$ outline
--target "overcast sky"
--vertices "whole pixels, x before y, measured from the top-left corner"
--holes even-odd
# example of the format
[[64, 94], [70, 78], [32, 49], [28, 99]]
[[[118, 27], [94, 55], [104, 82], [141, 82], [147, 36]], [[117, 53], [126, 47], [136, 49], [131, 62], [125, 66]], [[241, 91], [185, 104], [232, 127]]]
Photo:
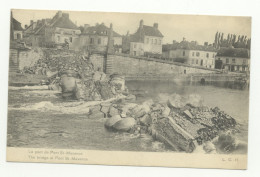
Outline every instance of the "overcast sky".
[[[164, 36], [163, 43], [171, 43], [173, 40], [180, 41], [185, 37], [189, 41], [195, 40], [202, 44], [206, 41], [210, 43], [213, 43], [216, 31], [224, 32], [225, 37], [229, 33], [240, 35], [246, 35], [249, 39], [251, 36], [251, 17], [206, 16], [198, 15], [182, 15], [160, 14], [119, 13], [97, 12], [70, 11], [62, 11], [70, 14], [70, 19], [78, 25], [78, 26], [86, 24], [94, 25], [97, 23], [104, 23], [109, 27], [109, 23], [113, 23], [113, 27], [115, 31], [124, 36], [129, 30], [130, 34], [135, 33], [139, 25], [140, 20], [143, 19], [145, 25], [152, 26], [155, 22], [159, 24], [159, 29]], [[44, 18], [51, 18], [55, 15], [57, 11], [35, 10], [13, 10], [13, 17], [22, 23], [23, 28], [25, 24], [29, 24], [31, 20], [36, 20]]]

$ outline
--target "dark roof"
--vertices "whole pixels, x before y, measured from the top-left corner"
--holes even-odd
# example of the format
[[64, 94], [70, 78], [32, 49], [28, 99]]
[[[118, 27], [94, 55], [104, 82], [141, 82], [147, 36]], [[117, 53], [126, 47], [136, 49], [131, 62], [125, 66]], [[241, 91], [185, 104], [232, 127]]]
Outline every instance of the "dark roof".
[[64, 14], [63, 13], [62, 17], [60, 17], [56, 20], [55, 21], [52, 25], [52, 27], [66, 28], [69, 29], [78, 29], [78, 27], [70, 20], [68, 15]]
[[60, 15], [59, 17], [58, 13], [51, 19], [45, 19], [45, 22], [42, 21], [42, 20], [37, 23], [37, 25], [34, 30], [35, 32], [35, 34], [40, 34], [44, 33], [44, 28], [45, 30], [46, 26], [50, 27], [54, 27], [70, 29], [78, 29], [78, 28], [69, 18], [69, 14], [67, 13], [62, 13], [61, 17]]
[[13, 30], [19, 31], [23, 31], [23, 28], [21, 27], [21, 23], [14, 18], [12, 18], [13, 28]]
[[235, 57], [246, 58], [250, 58], [250, 53], [248, 49], [242, 48], [226, 48], [222, 47], [224, 48], [220, 48], [217, 53], [217, 56], [226, 57]]
[[144, 35], [149, 36], [163, 37], [162, 33], [156, 28], [155, 28], [151, 26], [143, 25], [143, 27]]
[[139, 27], [135, 33], [131, 35], [130, 36], [130, 41], [133, 42], [143, 42], [144, 38], [144, 36], [149, 36], [160, 37], [164, 37], [160, 31], [156, 28], [151, 26], [143, 25], [143, 27], [141, 28]]
[[181, 49], [188, 50], [194, 50], [205, 51], [216, 52], [217, 50], [212, 46], [206, 45], [208, 46], [203, 45], [199, 45], [194, 42], [183, 41], [179, 43], [178, 42], [172, 43], [174, 44], [169, 44], [163, 45], [163, 46], [162, 50], [165, 51]]
[[[95, 26], [91, 26], [85, 29], [84, 29], [82, 34], [85, 35], [83, 34], [89, 35], [93, 34], [103, 36], [107, 36], [109, 34], [110, 28], [109, 28], [102, 23], [103, 24], [98, 24]], [[114, 31], [113, 32], [113, 37], [120, 37], [122, 36]]]

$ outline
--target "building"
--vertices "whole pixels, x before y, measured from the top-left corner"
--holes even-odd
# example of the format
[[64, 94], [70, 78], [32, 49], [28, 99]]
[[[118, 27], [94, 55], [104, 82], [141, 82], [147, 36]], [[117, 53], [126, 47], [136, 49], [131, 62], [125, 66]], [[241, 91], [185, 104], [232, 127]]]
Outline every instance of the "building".
[[163, 45], [163, 50], [162, 57], [168, 60], [173, 61], [185, 63], [194, 66], [200, 66], [208, 68], [215, 68], [215, 62], [216, 50], [212, 45], [208, 45], [206, 41], [204, 45], [198, 45], [196, 41], [189, 42], [185, 40], [185, 37], [181, 43], [175, 41], [174, 40], [172, 44], [169, 44]]
[[111, 23], [109, 29], [104, 23], [98, 24], [98, 22], [95, 26], [91, 26], [87, 24], [85, 24], [81, 35], [80, 36], [80, 45], [82, 50], [88, 51], [92, 51], [105, 52], [107, 49], [109, 37], [110, 34], [111, 36], [115, 52], [120, 52], [121, 54], [122, 46], [122, 36], [113, 30], [113, 26]]
[[11, 32], [10, 37], [11, 35], [11, 40], [19, 40], [23, 39], [23, 30], [24, 30], [21, 25], [21, 23], [14, 18], [13, 17], [11, 13]]
[[220, 48], [217, 53], [216, 58], [216, 68], [218, 69], [222, 69], [234, 72], [243, 72], [250, 71], [250, 52], [248, 49], [242, 48], [234, 48], [231, 47], [227, 48]]
[[[154, 23], [154, 25], [152, 26], [148, 26], [143, 24], [145, 23], [141, 19], [139, 27], [135, 33], [129, 36], [128, 35], [125, 37], [124, 44], [125, 46], [129, 47], [129, 54], [135, 56], [148, 56], [161, 55], [162, 53], [162, 48], [163, 36], [158, 27], [158, 23]], [[125, 52], [128, 49], [124, 49]]]
[[79, 28], [70, 20], [69, 15], [68, 13], [63, 13], [60, 11], [58, 11], [55, 16], [51, 19], [46, 19], [38, 20], [36, 25], [34, 29], [33, 30], [33, 37], [32, 44], [33, 46], [37, 46], [46, 47], [51, 46], [68, 45], [69, 49], [73, 49], [78, 46], [77, 45], [77, 40], [78, 42], [79, 35], [81, 32]]

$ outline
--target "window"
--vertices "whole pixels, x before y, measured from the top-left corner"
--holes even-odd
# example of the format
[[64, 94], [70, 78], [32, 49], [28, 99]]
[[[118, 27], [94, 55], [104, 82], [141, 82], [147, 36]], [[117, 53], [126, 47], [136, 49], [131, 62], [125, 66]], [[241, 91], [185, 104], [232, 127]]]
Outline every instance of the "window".
[[183, 56], [185, 56], [185, 51], [183, 51]]
[[90, 38], [90, 44], [94, 44], [94, 38]]
[[200, 56], [200, 52], [196, 52], [196, 56], [199, 57]]
[[206, 57], [209, 58], [209, 53], [206, 53]]
[[147, 44], [149, 44], [149, 38], [147, 38], [146, 41]]
[[195, 52], [192, 52], [192, 56], [196, 55], [195, 54]]
[[229, 63], [229, 58], [226, 58], [226, 63]]
[[98, 38], [98, 44], [101, 44], [101, 38]]
[[71, 36], [69, 39], [72, 44], [72, 40], [73, 40]]
[[57, 36], [58, 43], [60, 40], [60, 36]]
[[196, 61], [196, 64], [198, 64], [198, 58]]
[[236, 61], [234, 57], [232, 60], [232, 63], [236, 63]]

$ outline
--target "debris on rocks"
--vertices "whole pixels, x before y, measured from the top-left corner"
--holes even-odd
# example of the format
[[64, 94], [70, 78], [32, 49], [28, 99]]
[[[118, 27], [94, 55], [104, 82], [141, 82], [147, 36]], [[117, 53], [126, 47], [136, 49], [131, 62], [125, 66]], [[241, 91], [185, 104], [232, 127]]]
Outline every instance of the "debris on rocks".
[[[209, 108], [203, 105], [200, 99], [196, 96], [186, 98], [176, 95], [158, 103], [154, 103], [151, 99], [140, 104], [130, 103], [125, 102], [116, 104], [115, 102], [109, 109], [113, 108], [116, 114], [118, 109], [118, 115], [115, 114], [111, 117], [119, 121], [112, 126], [107, 126], [108, 122], [104, 126], [117, 131], [126, 131], [130, 133], [149, 133], [154, 139], [162, 142], [175, 151], [193, 152], [199, 145], [203, 145], [203, 148], [206, 153], [216, 153], [216, 148], [212, 145], [211, 141], [217, 137], [223, 132], [235, 128], [236, 124], [235, 119], [225, 113], [218, 108]], [[177, 101], [184, 101], [184, 103], [178, 103], [177, 107], [172, 98], [177, 98]], [[187, 100], [192, 98], [196, 98], [196, 101], [191, 104]], [[224, 138], [220, 139], [220, 141]]]

